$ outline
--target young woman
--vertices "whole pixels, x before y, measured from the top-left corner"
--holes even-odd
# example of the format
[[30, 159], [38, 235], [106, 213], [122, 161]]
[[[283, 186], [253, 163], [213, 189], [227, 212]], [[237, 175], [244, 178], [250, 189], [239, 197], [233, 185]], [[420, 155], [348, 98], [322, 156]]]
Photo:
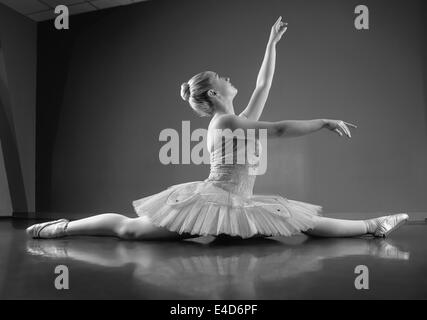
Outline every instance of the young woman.
[[[206, 235], [225, 235], [246, 238], [257, 236], [289, 236], [302, 232], [310, 235], [324, 237], [350, 237], [368, 235], [384, 237], [408, 220], [408, 215], [403, 213], [366, 220], [348, 220], [334, 219], [321, 216], [322, 206], [271, 195], [252, 195], [253, 188], [256, 176], [253, 170], [259, 166], [260, 144], [257, 138], [244, 137], [244, 143], [236, 143], [236, 137], [224, 139], [216, 134], [221, 130], [255, 130], [264, 129], [270, 138], [280, 138], [302, 136], [326, 128], [342, 136], [352, 137], [349, 127], [357, 128], [354, 124], [348, 123], [341, 120], [321, 119], [309, 120], [289, 120], [273, 122], [258, 121], [268, 96], [274, 74], [276, 55], [276, 46], [288, 27], [279, 17], [272, 27], [264, 58], [258, 76], [256, 86], [248, 105], [239, 116], [235, 114], [233, 100], [238, 90], [230, 83], [230, 79], [211, 71], [202, 72], [192, 77], [188, 82], [181, 85], [181, 95], [199, 115], [212, 117], [208, 129], [207, 142], [210, 153], [211, 169], [209, 177], [204, 181], [195, 181], [172, 186], [162, 192], [133, 201], [134, 208], [139, 217], [131, 218], [116, 213], [107, 213], [75, 221], [63, 219], [34, 225], [27, 229], [27, 233], [34, 238], [52, 238], [81, 235], [102, 236], [112, 236], [124, 239], [146, 240], [151, 239], [181, 239]], [[236, 154], [245, 154], [244, 163], [236, 161]], [[248, 143], [253, 141], [256, 148], [249, 153]]]

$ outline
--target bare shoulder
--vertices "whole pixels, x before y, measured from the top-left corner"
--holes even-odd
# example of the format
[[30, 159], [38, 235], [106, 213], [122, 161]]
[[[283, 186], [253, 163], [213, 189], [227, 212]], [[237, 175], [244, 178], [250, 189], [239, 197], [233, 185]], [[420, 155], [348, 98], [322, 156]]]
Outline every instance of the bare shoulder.
[[226, 114], [224, 115], [218, 116], [213, 122], [211, 125], [213, 130], [214, 129], [234, 129], [240, 127], [240, 122], [246, 119], [246, 118], [237, 115], [231, 114]]

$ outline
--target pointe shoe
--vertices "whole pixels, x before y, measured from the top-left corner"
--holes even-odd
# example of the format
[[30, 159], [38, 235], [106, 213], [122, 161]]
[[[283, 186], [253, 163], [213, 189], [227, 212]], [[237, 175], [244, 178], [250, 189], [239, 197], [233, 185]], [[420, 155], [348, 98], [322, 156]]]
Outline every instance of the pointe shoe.
[[38, 239], [42, 239], [56, 238], [60, 237], [65, 236], [65, 232], [69, 222], [67, 219], [62, 219], [33, 225], [26, 229], [27, 235], [33, 238]]
[[396, 214], [387, 216], [380, 218], [378, 218], [382, 220], [378, 223], [378, 225], [373, 235], [376, 237], [381, 237], [385, 238], [387, 236], [402, 225], [408, 220], [409, 216], [405, 213], [398, 213], [400, 214]]

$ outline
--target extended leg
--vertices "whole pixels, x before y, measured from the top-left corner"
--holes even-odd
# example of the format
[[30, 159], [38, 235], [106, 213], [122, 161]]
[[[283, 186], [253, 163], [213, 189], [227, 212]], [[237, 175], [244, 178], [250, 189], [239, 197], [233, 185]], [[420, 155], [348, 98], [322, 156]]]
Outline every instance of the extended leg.
[[113, 213], [105, 213], [74, 221], [69, 222], [66, 231], [66, 235], [70, 236], [75, 235], [102, 236], [119, 236], [121, 227], [130, 218], [119, 214]]
[[377, 237], [384, 237], [396, 229], [408, 220], [408, 215], [403, 213], [402, 213], [365, 220], [350, 220], [336, 219], [324, 217], [320, 217], [319, 221], [314, 228], [305, 232], [307, 234], [322, 237], [349, 237], [362, 236], [367, 234], [371, 234]]
[[350, 237], [366, 235], [368, 232], [367, 226], [364, 220], [350, 220], [336, 219], [324, 217], [321, 217], [318, 222], [314, 228], [305, 232], [310, 235], [321, 237]]
[[[97, 236], [112, 236], [129, 240], [158, 240], [181, 239], [195, 237], [184, 233], [182, 235], [154, 225], [150, 222], [148, 217], [129, 218], [120, 214], [112, 213], [106, 213], [74, 221], [68, 222], [66, 229], [64, 231], [65, 223], [57, 223], [43, 228], [38, 234], [40, 238], [54, 238], [58, 236], [74, 236], [78, 235]], [[27, 232], [34, 237], [34, 229], [41, 225], [34, 225], [27, 229]]]
[[165, 228], [155, 226], [150, 222], [149, 217], [143, 216], [136, 218], [129, 218], [122, 222], [121, 226], [117, 229], [117, 236], [123, 239], [134, 240], [170, 240], [177, 239], [181, 240], [189, 238], [200, 237], [197, 235], [192, 235], [184, 233], [179, 235], [177, 232], [170, 231]]

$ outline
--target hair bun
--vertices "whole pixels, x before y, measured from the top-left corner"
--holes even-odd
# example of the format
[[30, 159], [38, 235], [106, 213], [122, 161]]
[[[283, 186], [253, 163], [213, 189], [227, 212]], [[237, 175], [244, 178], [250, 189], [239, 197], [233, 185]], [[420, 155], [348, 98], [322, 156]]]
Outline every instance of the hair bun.
[[188, 82], [185, 82], [181, 84], [181, 96], [183, 100], [188, 101], [190, 97], [190, 84], [189, 86]]

